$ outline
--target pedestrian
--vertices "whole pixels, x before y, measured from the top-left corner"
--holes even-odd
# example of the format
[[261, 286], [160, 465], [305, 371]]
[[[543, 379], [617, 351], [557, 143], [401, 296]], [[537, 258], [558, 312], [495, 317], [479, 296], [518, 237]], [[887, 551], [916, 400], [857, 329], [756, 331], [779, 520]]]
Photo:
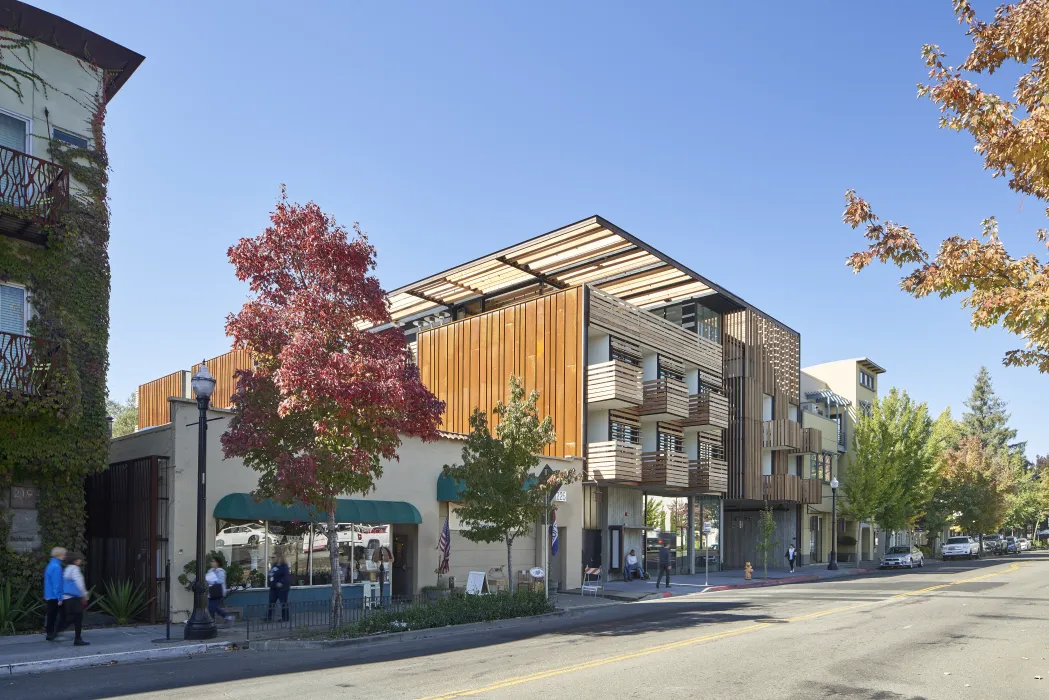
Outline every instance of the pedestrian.
[[86, 646], [91, 644], [83, 640], [81, 635], [84, 609], [87, 605], [89, 593], [86, 587], [81, 568], [86, 556], [78, 552], [74, 552], [66, 557], [67, 564], [63, 573], [63, 606], [67, 620], [73, 624], [75, 634], [73, 646]]
[[226, 580], [226, 573], [217, 557], [211, 560], [211, 566], [205, 576], [205, 581], [208, 587], [208, 609], [212, 616], [216, 618], [220, 616], [229, 622], [233, 622], [233, 618], [222, 606], [227, 593]]
[[659, 569], [657, 576], [657, 582], [656, 586], [657, 590], [661, 581], [665, 575], [666, 584], [666, 588], [670, 588], [670, 564], [671, 560], [670, 555], [670, 551], [665, 542], [662, 543], [658, 553]]
[[626, 564], [624, 568], [625, 581], [631, 581], [635, 573], [636, 573], [638, 577], [643, 579], [645, 575], [644, 571], [640, 565], [638, 558], [634, 549], [631, 549], [626, 558]]
[[46, 607], [45, 616], [45, 629], [47, 641], [52, 641], [56, 638], [58, 629], [64, 627], [63, 602], [63, 561], [66, 555], [66, 550], [61, 547], [54, 547], [51, 552], [51, 558], [45, 569], [44, 576], [44, 598]]
[[279, 601], [282, 612], [282, 621], [288, 622], [290, 615], [288, 604], [288, 597], [290, 586], [290, 570], [285, 556], [280, 556], [270, 569], [269, 576], [269, 606], [267, 616], [267, 621], [272, 620], [275, 604]]
[[797, 554], [797, 550], [795, 545], [792, 541], [785, 556], [788, 560], [790, 571], [792, 573], [794, 573], [796, 564]]

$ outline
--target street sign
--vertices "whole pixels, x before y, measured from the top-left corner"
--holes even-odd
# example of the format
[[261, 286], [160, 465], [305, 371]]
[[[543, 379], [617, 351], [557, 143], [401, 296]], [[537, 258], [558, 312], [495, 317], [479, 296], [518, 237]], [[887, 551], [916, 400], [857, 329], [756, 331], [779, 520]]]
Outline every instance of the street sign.
[[702, 529], [703, 534], [710, 534], [712, 530], [712, 521], [704, 521]]

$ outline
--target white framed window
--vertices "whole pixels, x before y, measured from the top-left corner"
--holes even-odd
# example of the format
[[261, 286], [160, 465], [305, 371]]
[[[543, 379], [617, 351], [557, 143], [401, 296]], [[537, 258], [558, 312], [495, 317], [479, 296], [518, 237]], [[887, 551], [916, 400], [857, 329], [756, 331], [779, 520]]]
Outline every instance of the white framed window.
[[27, 334], [27, 324], [30, 315], [28, 294], [25, 286], [9, 283], [0, 283], [0, 332], [23, 335]]
[[860, 378], [860, 384], [865, 387], [873, 391], [875, 390], [875, 381], [873, 375], [861, 369], [859, 372]]
[[0, 110], [0, 146], [27, 154], [31, 154], [31, 120], [16, 113]]

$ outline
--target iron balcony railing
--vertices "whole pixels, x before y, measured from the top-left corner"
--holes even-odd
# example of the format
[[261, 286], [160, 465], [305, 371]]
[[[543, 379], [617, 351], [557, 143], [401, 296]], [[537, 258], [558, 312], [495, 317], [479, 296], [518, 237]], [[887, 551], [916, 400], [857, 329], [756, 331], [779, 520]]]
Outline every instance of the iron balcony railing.
[[0, 202], [5, 214], [11, 214], [22, 221], [17, 227], [5, 222], [3, 229], [8, 233], [23, 234], [33, 226], [49, 226], [58, 223], [68, 204], [69, 194], [69, 175], [66, 169], [52, 162], [12, 149], [0, 146]]
[[57, 367], [64, 366], [64, 350], [59, 342], [53, 340], [10, 333], [0, 332], [0, 392], [25, 396], [40, 396], [46, 394], [53, 384], [57, 375]]

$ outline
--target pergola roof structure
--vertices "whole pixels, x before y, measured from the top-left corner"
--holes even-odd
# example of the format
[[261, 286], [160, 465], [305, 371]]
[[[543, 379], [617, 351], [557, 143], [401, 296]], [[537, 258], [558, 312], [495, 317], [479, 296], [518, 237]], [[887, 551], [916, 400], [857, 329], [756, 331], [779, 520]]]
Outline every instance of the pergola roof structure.
[[722, 311], [748, 306], [743, 301], [681, 264], [598, 216], [592, 217], [531, 239], [394, 290], [389, 294], [390, 312], [395, 322], [442, 310], [478, 298], [485, 298], [540, 283], [553, 289], [589, 284], [641, 308], [702, 296], [712, 296], [711, 305]]

